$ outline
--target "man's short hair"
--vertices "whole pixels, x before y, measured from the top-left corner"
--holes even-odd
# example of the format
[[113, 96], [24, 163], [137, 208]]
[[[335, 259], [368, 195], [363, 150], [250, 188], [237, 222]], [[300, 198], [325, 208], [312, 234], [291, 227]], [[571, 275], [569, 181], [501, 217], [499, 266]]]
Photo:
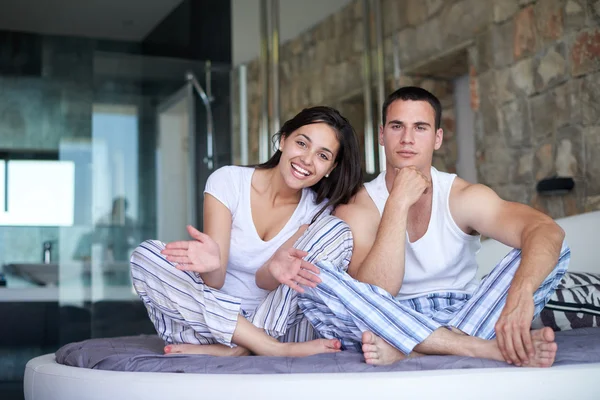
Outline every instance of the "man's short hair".
[[407, 86], [398, 89], [388, 96], [383, 105], [382, 110], [382, 119], [384, 127], [386, 123], [387, 111], [389, 107], [394, 101], [401, 100], [405, 101], [409, 100], [414, 101], [426, 101], [433, 107], [435, 115], [435, 128], [436, 130], [440, 128], [441, 124], [442, 109], [441, 104], [438, 98], [430, 92], [420, 87], [412, 86]]

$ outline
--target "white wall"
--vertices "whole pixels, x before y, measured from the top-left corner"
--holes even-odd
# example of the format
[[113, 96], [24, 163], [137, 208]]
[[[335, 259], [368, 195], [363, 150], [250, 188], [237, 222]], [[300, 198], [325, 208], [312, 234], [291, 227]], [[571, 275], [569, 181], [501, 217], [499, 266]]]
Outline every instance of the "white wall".
[[[259, 56], [260, 50], [260, 33], [259, 0], [231, 0], [232, 10], [232, 39], [233, 65], [238, 65], [250, 61]], [[280, 0], [280, 40], [281, 44], [295, 37], [352, 1], [350, 0]]]

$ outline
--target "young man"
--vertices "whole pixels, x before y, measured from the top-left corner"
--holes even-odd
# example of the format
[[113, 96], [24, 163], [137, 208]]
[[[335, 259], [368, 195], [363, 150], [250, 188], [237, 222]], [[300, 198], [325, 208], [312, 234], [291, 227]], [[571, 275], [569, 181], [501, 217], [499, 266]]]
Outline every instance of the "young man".
[[[367, 183], [349, 204], [338, 207], [334, 214], [350, 225], [354, 248], [347, 274], [327, 263], [321, 263], [320, 284], [300, 297], [299, 304], [310, 321], [325, 337], [337, 337], [347, 346], [361, 342], [366, 362], [372, 364], [388, 364], [409, 356], [425, 354], [449, 354], [495, 359], [519, 366], [549, 367], [554, 361], [557, 348], [551, 328], [530, 331], [531, 321], [543, 308], [566, 270], [570, 256], [569, 248], [563, 244], [564, 232], [551, 218], [525, 205], [502, 200], [489, 188], [480, 184], [471, 184], [453, 175], [438, 171], [432, 167], [433, 152], [442, 146], [441, 105], [434, 95], [419, 87], [404, 87], [391, 94], [383, 106], [383, 124], [379, 131], [379, 143], [385, 147], [386, 169], [374, 180]], [[477, 267], [475, 256], [480, 247], [480, 234], [493, 238], [516, 249], [507, 255], [480, 284], [475, 278]]]

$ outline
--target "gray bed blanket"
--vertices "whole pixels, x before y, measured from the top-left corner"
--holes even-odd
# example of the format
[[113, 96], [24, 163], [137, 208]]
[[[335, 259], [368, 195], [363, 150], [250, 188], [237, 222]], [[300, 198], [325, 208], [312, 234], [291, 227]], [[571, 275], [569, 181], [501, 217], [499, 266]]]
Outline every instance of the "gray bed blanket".
[[[318, 355], [300, 358], [251, 356], [247, 357], [217, 357], [202, 355], [162, 355], [164, 344], [157, 336], [136, 336], [106, 339], [92, 339], [63, 346], [56, 353], [57, 362], [64, 365], [103, 370], [149, 372], [232, 374], [324, 373], [347, 372], [377, 372], [501, 367], [516, 368], [505, 363], [476, 358], [453, 356], [430, 356], [407, 359], [388, 366], [372, 366], [365, 364], [362, 354], [352, 351]], [[583, 328], [576, 330], [557, 332], [556, 337], [558, 349], [555, 365], [600, 362], [600, 328]]]

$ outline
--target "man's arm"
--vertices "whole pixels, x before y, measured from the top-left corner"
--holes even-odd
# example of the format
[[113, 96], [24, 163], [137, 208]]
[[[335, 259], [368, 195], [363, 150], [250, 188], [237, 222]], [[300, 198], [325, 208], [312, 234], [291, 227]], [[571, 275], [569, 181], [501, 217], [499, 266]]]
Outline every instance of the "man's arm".
[[565, 232], [548, 216], [526, 205], [502, 200], [494, 191], [483, 185], [471, 185], [459, 179], [453, 186], [450, 204], [451, 213], [456, 223], [466, 232], [473, 230], [515, 248], [522, 249], [520, 265], [516, 272], [509, 289], [506, 304], [496, 325], [496, 332], [500, 348], [506, 360], [519, 365], [527, 362], [534, 352], [529, 331], [534, 311], [533, 294], [557, 264]]
[[397, 295], [402, 285], [404, 277], [406, 236], [409, 210], [421, 197], [430, 185], [429, 179], [414, 167], [407, 167], [395, 171], [393, 186], [385, 205], [383, 213], [380, 219], [378, 210], [364, 188], [356, 195], [356, 202], [362, 208], [354, 210], [346, 207], [338, 207], [335, 214], [346, 221], [350, 226], [355, 237], [355, 252], [359, 246], [359, 259], [355, 260], [354, 253], [349, 270], [349, 274], [358, 280], [378, 286], [389, 292], [393, 296]]
[[348, 204], [340, 205], [334, 210], [334, 215], [348, 224], [351, 230], [353, 239], [353, 247], [351, 260], [347, 271], [349, 275], [358, 280], [358, 273], [365, 259], [371, 250], [376, 236], [380, 218], [378, 210], [364, 189], [362, 189]]
[[399, 292], [404, 278], [404, 252], [408, 210], [392, 205], [389, 198], [381, 218], [373, 202], [369, 199], [373, 207], [366, 205], [357, 206], [349, 205], [338, 207], [335, 214], [349, 224], [354, 238], [354, 248], [351, 262], [348, 269], [348, 273], [359, 281], [379, 286], [394, 296]]

